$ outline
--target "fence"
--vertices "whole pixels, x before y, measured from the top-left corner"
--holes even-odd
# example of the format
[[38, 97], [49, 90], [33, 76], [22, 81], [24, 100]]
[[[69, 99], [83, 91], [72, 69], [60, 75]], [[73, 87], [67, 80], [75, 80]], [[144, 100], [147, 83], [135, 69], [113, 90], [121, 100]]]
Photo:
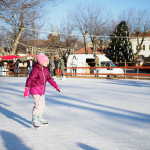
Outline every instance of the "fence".
[[[148, 66], [143, 67], [141, 66], [118, 66], [116, 67], [65, 67], [65, 75], [68, 76], [75, 76], [80, 77], [78, 76], [87, 77], [117, 77], [126, 78], [130, 77], [135, 78], [141, 77], [145, 78], [150, 77], [150, 73], [145, 72], [142, 70], [148, 70], [146, 71], [150, 72], [150, 67]], [[16, 68], [10, 65], [6, 67], [4, 71], [3, 69], [3, 76], [28, 76], [28, 68], [24, 67], [22, 67]], [[114, 74], [113, 69], [123, 69], [123, 73], [115, 73]], [[57, 76], [61, 76], [61, 72], [57, 71], [59, 72], [56, 72]], [[73, 73], [73, 69], [75, 69], [78, 71], [75, 73]], [[86, 69], [89, 69], [90, 71], [90, 72], [86, 73]], [[104, 70], [108, 72], [99, 72], [103, 70]], [[79, 73], [80, 68], [82, 70], [82, 74], [81, 72]], [[70, 70], [68, 73], [67, 70], [70, 69]], [[93, 71], [92, 73], [91, 71], [92, 69]]]
[[[130, 78], [128, 77], [135, 78], [133, 77], [138, 78], [138, 76], [144, 78], [150, 78], [150, 66], [140, 66], [140, 62], [121, 62], [116, 64], [119, 66], [116, 66], [111, 62], [110, 61], [108, 65], [108, 62], [101, 62], [100, 65], [100, 67], [93, 67], [88, 66], [82, 65], [84, 67], [68, 67], [64, 68], [68, 71], [64, 74], [67, 76], [67, 75], [72, 76], [86, 76], [93, 77], [91, 76], [100, 77], [113, 77]], [[84, 70], [89, 69], [90, 71], [88, 73]], [[92, 66], [92, 62], [89, 62], [91, 65]], [[73, 72], [73, 70], [76, 70], [76, 72]], [[71, 64], [67, 65], [70, 66], [71, 66]], [[118, 70], [116, 69], [120, 69], [120, 71]], [[90, 70], [94, 70], [93, 72]], [[83, 71], [78, 71], [81, 70]], [[147, 63], [149, 63], [148, 61]], [[87, 62], [86, 64], [88, 64]]]
[[15, 65], [12, 64], [7, 65], [9, 66], [4, 67], [1, 73], [0, 74], [2, 76], [27, 76], [28, 74], [28, 69], [25, 67], [18, 67], [20, 68], [12, 67]]
[[[96, 69], [94, 70], [101, 69], [109, 69], [107, 70], [115, 69], [119, 68], [127, 70], [125, 69], [137, 69], [137, 73], [123, 73], [125, 74], [119, 73], [72, 73], [74, 72], [70, 73], [65, 73], [65, 75], [70, 75], [74, 74], [79, 75], [133, 75], [134, 77], [134, 75], [138, 76], [136, 75], [141, 76], [150, 76], [150, 74], [143, 74], [139, 73], [139, 69], [149, 69], [150, 71], [150, 67], [67, 67], [64, 69], [73, 69], [71, 70], [76, 69]], [[57, 73], [60, 74], [62, 73]]]

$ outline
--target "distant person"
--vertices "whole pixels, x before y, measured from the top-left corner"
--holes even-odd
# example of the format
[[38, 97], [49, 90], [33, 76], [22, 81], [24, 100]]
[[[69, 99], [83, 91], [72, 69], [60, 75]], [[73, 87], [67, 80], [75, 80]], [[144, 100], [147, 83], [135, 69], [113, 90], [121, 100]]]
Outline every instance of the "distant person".
[[0, 59], [0, 75], [1, 77], [3, 73], [3, 69], [4, 63], [1, 57]]
[[67, 58], [64, 56], [62, 57], [64, 61], [64, 66], [67, 67]]
[[53, 77], [54, 76], [53, 71], [55, 69], [55, 65], [53, 60], [50, 56], [49, 64], [50, 76]]
[[54, 72], [54, 77], [56, 77], [56, 71], [58, 68], [58, 64], [59, 62], [57, 57], [54, 57], [55, 70], [54, 68], [53, 72], [54, 70], [53, 74]]
[[[76, 56], [73, 56], [72, 63], [72, 67], [77, 67], [77, 60]], [[77, 69], [75, 68], [73, 68], [73, 77], [75, 75], [76, 77]]]
[[61, 68], [62, 74], [62, 79], [64, 80], [65, 79], [64, 68], [65, 70], [64, 61], [60, 55], [59, 60], [58, 66], [60, 70]]
[[35, 64], [34, 58], [33, 57], [29, 60], [27, 60], [27, 64], [28, 72], [28, 77], [30, 73], [34, 64]]
[[20, 60], [17, 58], [15, 58], [13, 62], [15, 68], [14, 71], [14, 76], [16, 77], [20, 76], [18, 75], [19, 71], [19, 66]]
[[[94, 53], [95, 61], [95, 67], [98, 67], [100, 66], [100, 62], [99, 57], [95, 54]], [[99, 69], [97, 68], [96, 69], [96, 73], [98, 74], [99, 73]], [[97, 76], [98, 78], [98, 75], [95, 75], [95, 78]]]
[[33, 67], [29, 76], [26, 81], [24, 96], [26, 99], [31, 93], [34, 103], [34, 105], [32, 113], [32, 122], [33, 126], [37, 127], [42, 126], [48, 124], [48, 123], [46, 120], [42, 119], [43, 111], [44, 113], [45, 103], [45, 95], [46, 83], [47, 81], [55, 88], [57, 89], [55, 90], [60, 92], [60, 88], [58, 87], [56, 83], [50, 76], [48, 68], [47, 68], [49, 61], [48, 57], [44, 54], [40, 54], [38, 55], [37, 56], [37, 61], [38, 61]]

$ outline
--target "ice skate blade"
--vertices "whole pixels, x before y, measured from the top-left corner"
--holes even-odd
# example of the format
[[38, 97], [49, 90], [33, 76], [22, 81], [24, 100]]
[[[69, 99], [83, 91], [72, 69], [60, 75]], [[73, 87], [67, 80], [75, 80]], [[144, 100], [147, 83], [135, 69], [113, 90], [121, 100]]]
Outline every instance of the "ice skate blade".
[[42, 129], [47, 129], [48, 125], [49, 124], [45, 125], [35, 126], [33, 126], [37, 131], [41, 129], [44, 130]]
[[47, 123], [41, 123], [41, 125], [48, 125], [48, 121]]
[[48, 124], [42, 124], [39, 126], [34, 126], [35, 128], [48, 127]]
[[66, 80], [66, 78], [61, 78], [61, 80]]

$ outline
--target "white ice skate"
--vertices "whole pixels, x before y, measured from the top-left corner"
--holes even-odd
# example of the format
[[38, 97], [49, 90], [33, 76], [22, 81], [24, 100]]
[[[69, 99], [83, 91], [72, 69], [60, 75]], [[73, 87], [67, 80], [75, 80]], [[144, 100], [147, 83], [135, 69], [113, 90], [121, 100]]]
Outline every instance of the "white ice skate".
[[39, 127], [41, 124], [38, 119], [37, 116], [33, 116], [32, 119], [32, 125], [35, 127]]
[[64, 76], [60, 79], [62, 80], [66, 80], [66, 77]]
[[47, 122], [46, 120], [41, 117], [43, 116], [38, 116], [38, 121], [42, 124], [40, 125], [47, 124], [48, 124], [48, 120]]

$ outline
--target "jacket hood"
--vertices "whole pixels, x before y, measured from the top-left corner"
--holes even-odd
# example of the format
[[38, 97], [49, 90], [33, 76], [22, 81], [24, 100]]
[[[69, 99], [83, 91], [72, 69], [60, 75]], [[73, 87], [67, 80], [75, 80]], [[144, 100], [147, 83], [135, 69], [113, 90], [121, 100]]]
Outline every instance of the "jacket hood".
[[39, 62], [35, 63], [33, 67], [39, 67], [39, 63], [37, 63]]
[[[41, 68], [39, 67], [39, 63], [38, 62], [34, 64], [33, 68], [36, 68], [42, 69], [42, 67]], [[47, 68], [48, 67], [44, 67], [43, 65], [43, 68]]]

